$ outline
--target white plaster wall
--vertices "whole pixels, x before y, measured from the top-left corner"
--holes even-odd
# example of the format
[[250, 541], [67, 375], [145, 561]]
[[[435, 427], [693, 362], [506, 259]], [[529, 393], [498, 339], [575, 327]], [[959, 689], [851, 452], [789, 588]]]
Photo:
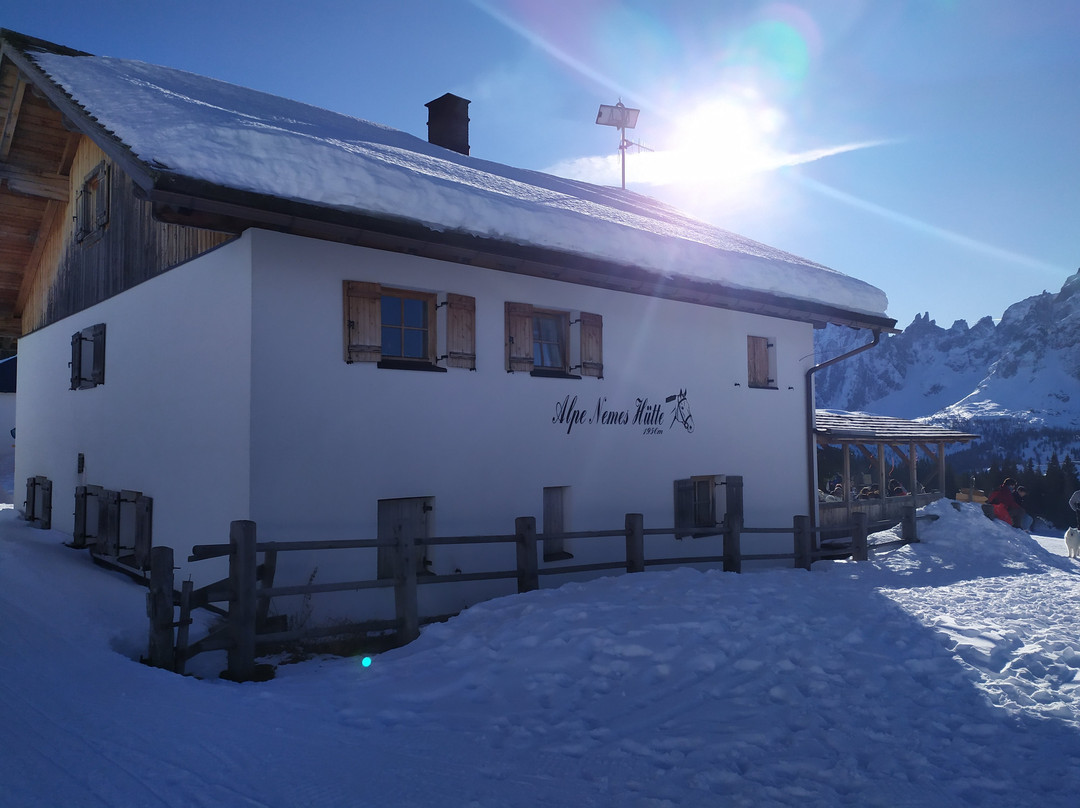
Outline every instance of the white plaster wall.
[[[227, 541], [230, 520], [247, 517], [249, 484], [251, 313], [250, 240], [244, 237], [75, 315], [20, 338], [15, 488], [24, 487], [27, 476], [44, 475], [53, 481], [53, 528], [72, 533], [75, 485], [84, 484], [141, 491], [154, 499], [154, 545], [173, 545], [179, 563], [193, 544]], [[100, 321], [106, 324], [105, 384], [87, 390], [70, 390], [71, 335]], [[77, 475], [77, 454], [85, 454], [85, 473]]]
[[[515, 516], [541, 517], [543, 486], [571, 486], [568, 530], [621, 527], [625, 512], [643, 512], [646, 527], [673, 526], [672, 480], [696, 475], [740, 474], [744, 477], [747, 526], [784, 526], [807, 509], [804, 372], [812, 362], [812, 330], [809, 325], [685, 304], [261, 231], [252, 234], [253, 287], [252, 518], [258, 522], [260, 538], [374, 538], [379, 498], [435, 496], [434, 534], [512, 533]], [[342, 357], [342, 280], [369, 280], [392, 286], [476, 297], [477, 371], [450, 369], [446, 374], [380, 369], [373, 364], [346, 364]], [[562, 380], [507, 373], [504, 368], [504, 302], [510, 300], [546, 307], [594, 312], [603, 315], [605, 379]], [[632, 409], [638, 397], [663, 404], [664, 434], [646, 436], [642, 427], [581, 424], [570, 430], [553, 422], [557, 404], [568, 395], [590, 412], [603, 399], [611, 409]], [[776, 339], [779, 390], [747, 388], [747, 334]], [[466, 550], [439, 546], [431, 550], [436, 573], [474, 570], [481, 562]], [[671, 406], [663, 398], [685, 388], [695, 424], [693, 434], [670, 422]], [[744, 538], [744, 545], [790, 551], [790, 539]], [[665, 555], [701, 553], [689, 539], [662, 550]], [[598, 545], [574, 539], [571, 549], [580, 561]], [[623, 552], [621, 539], [611, 539], [615, 553]], [[513, 549], [507, 546], [503, 557], [512, 566]]]

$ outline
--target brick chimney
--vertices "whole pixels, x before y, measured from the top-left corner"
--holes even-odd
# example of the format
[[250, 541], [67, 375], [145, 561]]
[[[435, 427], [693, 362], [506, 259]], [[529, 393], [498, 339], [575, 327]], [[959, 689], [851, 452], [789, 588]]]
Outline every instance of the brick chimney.
[[430, 143], [467, 155], [470, 153], [469, 141], [469, 121], [468, 112], [469, 100], [448, 93], [424, 105], [429, 109], [428, 130], [428, 139]]

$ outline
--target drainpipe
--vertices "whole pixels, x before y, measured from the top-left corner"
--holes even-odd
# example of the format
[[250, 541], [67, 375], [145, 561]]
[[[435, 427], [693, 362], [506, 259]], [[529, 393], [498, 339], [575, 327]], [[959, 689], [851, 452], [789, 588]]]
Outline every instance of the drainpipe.
[[[816, 439], [814, 433], [814, 415], [815, 409], [812, 376], [818, 371], [854, 356], [877, 345], [881, 337], [881, 329], [873, 329], [873, 340], [867, 344], [811, 367], [806, 371], [805, 378], [806, 400], [806, 412], [808, 439], [807, 454], [810, 522], [811, 528], [816, 528], [818, 510], [817, 506], [816, 455]], [[851, 496], [846, 487], [850, 482], [845, 480], [845, 496]], [[818, 546], [817, 536], [814, 532], [814, 548]]]

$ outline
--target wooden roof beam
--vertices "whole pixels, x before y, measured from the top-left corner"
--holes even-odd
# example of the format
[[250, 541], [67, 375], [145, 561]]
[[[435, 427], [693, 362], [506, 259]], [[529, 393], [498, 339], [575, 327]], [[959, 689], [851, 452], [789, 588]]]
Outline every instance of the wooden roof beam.
[[851, 444], [856, 448], [869, 460], [875, 460], [875, 455], [869, 450], [867, 446], [861, 443], [855, 443]]
[[[939, 462], [939, 457], [936, 449], [925, 443], [918, 443], [919, 446], [935, 464]], [[944, 444], [939, 444], [940, 451], [944, 451]]]
[[909, 454], [897, 444], [889, 444], [889, 446], [895, 454], [896, 454], [906, 463], [910, 465], [915, 458], [913, 457], [914, 453]]
[[4, 122], [3, 127], [0, 131], [0, 161], [6, 161], [9, 155], [16, 125], [18, 120], [27, 83], [24, 76], [20, 73], [17, 78], [10, 102], [4, 113]]
[[0, 182], [5, 182], [10, 191], [30, 196], [39, 197], [66, 203], [69, 198], [69, 181], [67, 177], [34, 173], [6, 164], [0, 163]]
[[65, 207], [56, 201], [50, 201], [46, 207], [34, 246], [22, 274], [22, 279], [14, 309], [15, 316], [20, 318], [24, 309], [34, 282], [40, 269], [41, 257], [46, 239], [42, 234], [49, 233], [55, 226]]

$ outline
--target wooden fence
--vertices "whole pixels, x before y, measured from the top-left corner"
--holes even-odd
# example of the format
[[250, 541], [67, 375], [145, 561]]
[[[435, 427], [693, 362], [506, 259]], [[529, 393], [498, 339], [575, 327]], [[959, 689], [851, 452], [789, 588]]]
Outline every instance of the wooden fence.
[[[228, 650], [227, 677], [241, 682], [255, 677], [256, 647], [330, 636], [362, 636], [377, 632], [394, 632], [399, 646], [409, 643], [419, 635], [418, 585], [516, 578], [518, 593], [539, 589], [539, 577], [583, 572], [621, 570], [630, 573], [643, 572], [647, 567], [698, 564], [722, 564], [725, 571], [741, 572], [742, 561], [792, 560], [795, 567], [810, 570], [814, 560], [837, 557], [837, 551], [819, 548], [813, 537], [824, 529], [812, 527], [808, 516], [796, 516], [791, 527], [761, 528], [743, 527], [741, 507], [731, 500], [723, 526], [693, 532], [693, 537], [722, 537], [721, 554], [688, 557], [646, 558], [645, 536], [674, 536], [674, 528], [645, 529], [642, 514], [629, 513], [621, 529], [545, 534], [543, 538], [582, 539], [624, 537], [625, 560], [539, 568], [535, 517], [516, 518], [514, 534], [419, 538], [402, 536], [395, 540], [282, 541], [257, 542], [255, 522], [238, 520], [231, 524], [229, 544], [193, 546], [189, 561], [228, 556], [229, 577], [196, 590], [189, 579], [178, 594], [173, 587], [173, 549], [159, 546], [151, 550], [150, 592], [147, 597], [150, 626], [149, 663], [183, 673], [187, 660], [203, 651]], [[395, 618], [291, 630], [272, 630], [268, 614], [272, 598], [390, 587], [394, 588]], [[373, 549], [391, 547], [394, 558], [392, 578], [291, 586], [273, 586], [278, 552]], [[422, 545], [484, 544], [515, 543], [517, 550], [516, 569], [444, 575], [417, 575], [417, 553]], [[188, 644], [191, 609], [227, 601], [224, 624], [201, 640]], [[741, 534], [790, 534], [793, 538], [792, 553], [742, 554]], [[850, 548], [842, 551], [856, 560], [867, 560], [869, 523], [866, 513], [853, 513]], [[890, 545], [918, 541], [914, 503], [903, 515], [902, 539]], [[173, 617], [179, 605], [179, 621]]]

